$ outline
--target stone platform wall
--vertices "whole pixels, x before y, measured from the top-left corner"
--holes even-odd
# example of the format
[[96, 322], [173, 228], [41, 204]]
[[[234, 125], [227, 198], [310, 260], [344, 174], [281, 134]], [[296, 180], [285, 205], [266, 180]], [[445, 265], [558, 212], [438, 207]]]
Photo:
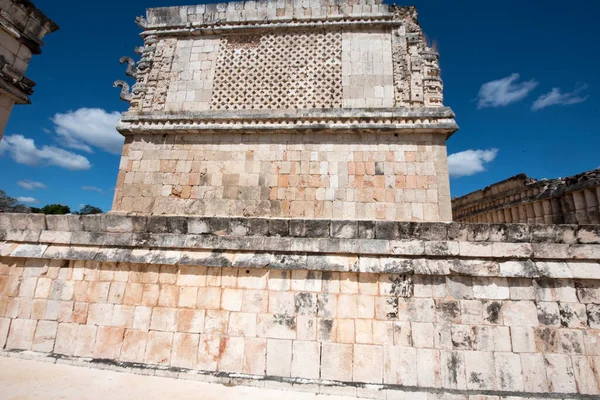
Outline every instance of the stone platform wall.
[[134, 372], [164, 374], [186, 378], [383, 398], [478, 398], [482, 396], [513, 397], [592, 398], [600, 393], [600, 233], [597, 227], [492, 224], [400, 223], [387, 222], [154, 217], [1, 215], [0, 222], [0, 343], [5, 354], [33, 355], [73, 363], [87, 363]]
[[134, 212], [138, 214], [308, 218], [422, 221], [451, 221], [451, 215], [445, 139], [439, 135], [429, 134], [351, 133], [290, 133], [277, 132], [259, 134], [221, 133], [198, 135], [171, 135], [167, 139], [157, 135], [138, 135], [128, 139], [124, 147], [112, 211]]

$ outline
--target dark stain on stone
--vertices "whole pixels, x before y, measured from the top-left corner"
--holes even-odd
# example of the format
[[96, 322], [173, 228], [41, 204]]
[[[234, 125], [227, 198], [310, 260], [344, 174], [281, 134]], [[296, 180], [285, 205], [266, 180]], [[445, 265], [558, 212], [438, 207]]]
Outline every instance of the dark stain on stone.
[[398, 298], [388, 298], [386, 301], [389, 306], [391, 306], [393, 311], [386, 314], [386, 317], [391, 320], [393, 319], [397, 319], [398, 318], [399, 308], [399, 303]]
[[545, 356], [544, 359], [544, 363], [546, 367], [549, 367], [551, 365], [547, 358]]
[[537, 329], [537, 336], [543, 347], [543, 352], [552, 352], [556, 349], [557, 339], [557, 332], [555, 329], [547, 328]]
[[52, 283], [50, 298], [53, 299], [59, 299], [64, 288], [65, 282], [66, 281], [56, 280]]
[[453, 352], [451, 355], [450, 359], [448, 361], [447, 367], [450, 374], [450, 381], [455, 384], [459, 383], [458, 382], [458, 370], [460, 367], [462, 363], [461, 359], [458, 356], [458, 354]]
[[575, 332], [565, 331], [567, 332], [563, 332], [563, 341], [561, 342], [563, 351], [566, 354], [582, 354], [583, 350], [581, 346], [581, 343], [577, 340]]
[[443, 242], [441, 243], [436, 243], [431, 246], [431, 254], [434, 255], [445, 255], [448, 253], [449, 249], [448, 244]]
[[536, 264], [531, 260], [527, 260], [523, 262], [520, 263], [523, 267], [523, 275], [526, 277], [534, 277], [538, 276], [540, 272], [536, 266]]
[[564, 305], [559, 303], [559, 307], [560, 321], [562, 327], [567, 327], [569, 326], [569, 322], [573, 320], [575, 316], [575, 315], [571, 309], [568, 305]]
[[315, 314], [315, 304], [313, 300], [313, 293], [300, 292], [295, 294], [295, 308], [296, 314]]
[[554, 325], [558, 322], [559, 318], [558, 314], [552, 313], [538, 307], [538, 318], [539, 322], [543, 325]]
[[503, 388], [512, 387], [512, 377], [506, 373], [507, 371], [500, 370], [499, 372], [500, 384], [500, 388], [505, 389]]
[[409, 288], [407, 287], [411, 285], [411, 278], [406, 275], [390, 275], [389, 278], [390, 282], [392, 283], [390, 291], [392, 295], [400, 296], [404, 297], [408, 297], [406, 292]]
[[480, 373], [472, 372], [470, 376], [470, 382], [474, 383], [480, 386], [480, 387], [483, 386], [484, 381], [483, 380]]
[[331, 317], [331, 316], [327, 309], [327, 306], [329, 302], [329, 297], [328, 295], [318, 294], [320, 295], [317, 295], [316, 314], [320, 316]]
[[442, 319], [447, 320], [454, 320], [460, 316], [460, 310], [459, 305], [457, 301], [436, 301], [436, 308]]
[[587, 304], [586, 312], [588, 320], [588, 325], [592, 326], [593, 325], [600, 325], [600, 305], [591, 304]]
[[500, 302], [492, 302], [488, 304], [486, 308], [487, 316], [485, 317], [486, 321], [491, 322], [489, 323], [495, 324], [499, 323], [499, 318], [502, 305]]
[[333, 323], [334, 321], [330, 319], [324, 319], [319, 322], [319, 338], [322, 339], [328, 339], [331, 335], [331, 333], [333, 329]]
[[413, 346], [413, 340], [412, 336], [410, 332], [410, 325], [406, 326], [407, 325], [395, 324], [393, 326], [394, 333], [394, 337], [401, 337], [403, 334], [403, 330], [409, 331], [406, 335], [406, 339], [408, 340], [408, 346], [411, 347]]
[[453, 349], [472, 349], [472, 341], [470, 335], [470, 330], [462, 331], [464, 330], [452, 330], [451, 338]]
[[275, 314], [274, 317], [274, 323], [278, 324], [279, 325], [285, 326], [292, 330], [296, 328], [296, 318], [292, 316], [289, 316], [285, 314]]

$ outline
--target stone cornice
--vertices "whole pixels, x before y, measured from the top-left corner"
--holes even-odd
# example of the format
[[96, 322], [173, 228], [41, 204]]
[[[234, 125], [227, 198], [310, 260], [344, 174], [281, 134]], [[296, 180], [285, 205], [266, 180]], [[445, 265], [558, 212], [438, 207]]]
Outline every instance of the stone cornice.
[[555, 225], [533, 224], [507, 224], [503, 223], [479, 224], [448, 222], [412, 222], [356, 220], [299, 219], [223, 217], [149, 216], [137, 216], [114, 213], [87, 216], [10, 213], [0, 213], [0, 240], [8, 240], [4, 234], [11, 231], [28, 231], [32, 233], [44, 231], [69, 232], [154, 234], [185, 234], [231, 237], [251, 236], [295, 238], [339, 239], [415, 240], [430, 241], [465, 241], [483, 243], [543, 243], [566, 244], [600, 244], [600, 225]]
[[375, 273], [404, 273], [428, 275], [448, 275], [600, 279], [600, 232], [598, 226], [491, 224], [423, 223], [233, 218], [137, 217], [111, 214], [95, 216], [47, 216], [35, 214], [2, 214], [0, 218], [0, 257], [11, 257], [158, 264], [196, 265], [222, 267], [323, 270]]
[[333, 130], [338, 131], [357, 131], [375, 129], [379, 132], [434, 133], [444, 134], [448, 137], [458, 129], [453, 113], [448, 107], [432, 108], [351, 109], [271, 110], [248, 110], [192, 112], [178, 114], [162, 113], [125, 113], [117, 128], [124, 135], [139, 134], [191, 133], [233, 131], [241, 132], [274, 131], [288, 132]]
[[0, 90], [14, 100], [18, 104], [31, 104], [28, 94], [23, 89], [19, 84], [12, 81], [10, 77], [6, 76], [0, 71]]
[[[40, 39], [47, 33], [52, 33], [60, 28], [57, 24], [46, 16], [29, 0], [17, 0], [12, 2], [20, 7], [26, 15], [24, 21], [14, 17], [8, 10], [0, 10], [0, 27], [26, 45], [33, 54], [41, 54], [41, 48], [45, 43]], [[34, 20], [34, 24], [29, 22]]]
[[234, 33], [252, 33], [265, 32], [273, 30], [282, 31], [320, 29], [339, 29], [350, 30], [370, 28], [385, 28], [396, 27], [402, 25], [404, 21], [394, 20], [392, 16], [370, 15], [366, 15], [359, 17], [338, 16], [318, 19], [312, 18], [313, 19], [282, 18], [272, 21], [249, 21], [241, 23], [222, 23], [218, 22], [208, 23], [193, 23], [155, 27], [151, 27], [141, 33], [141, 36], [193, 36], [212, 35]]

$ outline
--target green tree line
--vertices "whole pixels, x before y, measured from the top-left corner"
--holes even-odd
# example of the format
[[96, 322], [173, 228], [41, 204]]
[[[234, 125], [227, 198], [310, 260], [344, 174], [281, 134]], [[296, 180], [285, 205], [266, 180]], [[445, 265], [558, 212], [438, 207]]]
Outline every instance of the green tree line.
[[72, 212], [69, 206], [60, 204], [49, 204], [40, 208], [34, 207], [29, 207], [19, 202], [18, 200], [7, 195], [4, 191], [0, 190], [0, 212], [15, 213], [36, 213], [57, 215], [68, 214], [84, 215], [99, 214], [104, 213], [100, 208], [90, 205], [85, 205], [78, 211], [74, 211]]

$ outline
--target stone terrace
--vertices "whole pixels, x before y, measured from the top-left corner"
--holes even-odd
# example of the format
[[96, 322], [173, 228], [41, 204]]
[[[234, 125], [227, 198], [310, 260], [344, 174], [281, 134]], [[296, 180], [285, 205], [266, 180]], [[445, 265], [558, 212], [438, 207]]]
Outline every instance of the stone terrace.
[[0, 215], [0, 344], [14, 355], [58, 358], [79, 365], [107, 365], [120, 370], [206, 380], [390, 399], [403, 393], [435, 399], [440, 390], [464, 400], [478, 395], [529, 397], [554, 393], [554, 397], [583, 398], [600, 393], [598, 371], [600, 362], [600, 232], [597, 226], [476, 224], [167, 217], [4, 215]]

